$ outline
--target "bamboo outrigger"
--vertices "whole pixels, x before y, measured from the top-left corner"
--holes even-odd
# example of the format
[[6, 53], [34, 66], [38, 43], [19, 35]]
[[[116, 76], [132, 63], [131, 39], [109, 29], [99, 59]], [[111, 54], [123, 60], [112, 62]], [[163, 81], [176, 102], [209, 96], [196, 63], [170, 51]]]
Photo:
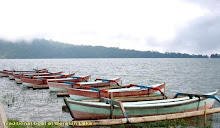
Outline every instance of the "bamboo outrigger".
[[57, 97], [69, 97], [69, 94], [67, 93], [59, 93], [58, 92]]
[[26, 86], [27, 88], [40, 89], [49, 89], [49, 86], [46, 84], [42, 85], [32, 85]]
[[152, 116], [137, 117], [127, 118], [115, 119], [111, 119], [93, 120], [87, 120], [73, 121], [73, 127], [77, 126], [78, 127], [83, 126], [81, 127], [90, 126], [100, 126], [115, 125], [131, 123], [138, 123], [149, 122], [160, 121], [167, 120], [178, 119], [192, 117], [196, 116], [200, 116], [204, 115], [205, 112], [203, 111], [206, 111], [206, 114], [219, 113], [220, 111], [220, 107], [218, 108], [208, 109], [196, 111], [190, 112], [179, 113], [171, 114], [160, 115]]

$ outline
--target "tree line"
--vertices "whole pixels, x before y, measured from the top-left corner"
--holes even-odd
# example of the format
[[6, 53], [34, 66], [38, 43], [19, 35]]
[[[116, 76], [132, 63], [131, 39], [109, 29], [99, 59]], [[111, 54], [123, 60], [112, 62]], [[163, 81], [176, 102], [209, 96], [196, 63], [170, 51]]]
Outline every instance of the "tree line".
[[[139, 51], [135, 50], [121, 49], [114, 47], [93, 46], [81, 45], [76, 45], [63, 43], [50, 40], [40, 39], [35, 39], [31, 42], [23, 41], [18, 41], [15, 43], [7, 41], [1, 40], [0, 41], [0, 58], [7, 58], [11, 59], [16, 58], [20, 59], [51, 58], [208, 58], [208, 56], [206, 55], [192, 55], [185, 53], [178, 53], [170, 52], [162, 53], [155, 51]], [[212, 58], [216, 58], [220, 56], [219, 55], [213, 54]]]
[[218, 53], [214, 54], [211, 54], [210, 58], [220, 58], [220, 54], [216, 54]]

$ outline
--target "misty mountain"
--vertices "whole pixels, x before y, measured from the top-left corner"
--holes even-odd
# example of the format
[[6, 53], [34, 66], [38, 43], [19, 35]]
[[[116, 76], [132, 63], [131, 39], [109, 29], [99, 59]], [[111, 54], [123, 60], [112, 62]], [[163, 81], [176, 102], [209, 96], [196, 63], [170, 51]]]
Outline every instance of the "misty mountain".
[[171, 52], [161, 53], [154, 51], [141, 51], [122, 49], [111, 47], [110, 48], [101, 46], [94, 46], [76, 45], [63, 43], [50, 40], [40, 39], [35, 39], [31, 42], [23, 41], [11, 42], [3, 40], [0, 40], [0, 58], [4, 58], [13, 59], [17, 58], [19, 59], [44, 58], [208, 58], [208, 56], [206, 55], [191, 55], [184, 53], [173, 53]]

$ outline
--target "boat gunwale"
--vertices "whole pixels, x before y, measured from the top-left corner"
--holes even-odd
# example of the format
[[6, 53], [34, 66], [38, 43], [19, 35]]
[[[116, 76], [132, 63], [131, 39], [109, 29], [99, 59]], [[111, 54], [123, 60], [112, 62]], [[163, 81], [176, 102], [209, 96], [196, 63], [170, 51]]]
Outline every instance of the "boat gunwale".
[[[123, 104], [126, 109], [140, 109], [149, 108], [147, 109], [152, 108], [159, 108], [172, 107], [184, 105], [199, 102], [197, 101], [202, 101], [210, 98], [203, 98], [203, 97], [199, 99], [200, 98], [195, 97], [192, 99], [188, 98], [188, 99], [182, 101], [182, 100], [174, 102], [176, 101], [174, 101], [162, 103], [152, 104], [146, 104], [149, 106], [132, 105], [134, 106]], [[69, 103], [85, 106], [90, 107], [105, 108], [109, 108], [110, 106], [110, 104], [107, 104], [103, 102], [87, 102], [71, 100], [70, 98], [66, 98], [68, 103]], [[216, 95], [217, 93], [218, 92], [213, 92], [213, 95]], [[161, 100], [159, 101], [162, 101], [167, 100], [165, 99]], [[174, 99], [178, 99], [180, 98], [176, 98]], [[117, 106], [115, 105], [115, 107], [119, 107]], [[130, 103], [132, 103], [131, 101]], [[157, 105], [158, 104], [160, 105]]]

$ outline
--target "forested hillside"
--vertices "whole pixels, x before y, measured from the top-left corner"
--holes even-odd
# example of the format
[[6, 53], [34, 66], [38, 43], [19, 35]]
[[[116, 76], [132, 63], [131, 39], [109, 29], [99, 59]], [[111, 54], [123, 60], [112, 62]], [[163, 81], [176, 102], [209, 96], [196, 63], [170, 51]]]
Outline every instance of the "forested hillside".
[[130, 50], [122, 49], [111, 47], [112, 48], [100, 46], [93, 46], [77, 45], [69, 44], [42, 39], [36, 39], [31, 42], [22, 41], [12, 42], [7, 41], [3, 40], [0, 40], [0, 58], [206, 58], [209, 56], [205, 55], [191, 55], [184, 53], [161, 53], [153, 51], [142, 51]]

